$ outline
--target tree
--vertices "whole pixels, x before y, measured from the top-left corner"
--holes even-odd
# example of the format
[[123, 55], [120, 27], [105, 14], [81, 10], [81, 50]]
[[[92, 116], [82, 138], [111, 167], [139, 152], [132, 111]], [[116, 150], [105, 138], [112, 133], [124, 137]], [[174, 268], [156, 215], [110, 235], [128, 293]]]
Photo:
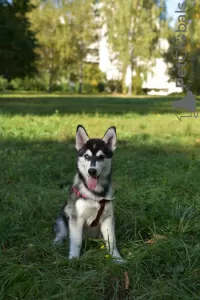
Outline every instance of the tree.
[[2, 75], [9, 80], [15, 77], [24, 77], [28, 75], [34, 74], [36, 70], [35, 65], [36, 56], [34, 50], [36, 46], [36, 42], [34, 34], [30, 29], [30, 25], [28, 20], [25, 14], [32, 9], [29, 1], [17, 0], [13, 0], [11, 3], [7, 1], [0, 1], [0, 62], [1, 60], [0, 69], [0, 75]]
[[59, 75], [63, 70], [67, 70], [70, 65], [78, 65], [79, 69], [79, 91], [81, 94], [82, 88], [83, 66], [84, 60], [89, 51], [88, 47], [95, 39], [93, 28], [95, 23], [94, 18], [94, 12], [91, 0], [76, 0], [72, 1], [60, 0], [45, 0], [47, 1], [32, 0], [32, 3], [37, 7], [28, 14], [33, 29], [36, 33], [36, 37], [40, 46], [36, 49], [39, 56], [38, 65], [39, 70], [48, 71], [49, 73], [49, 91], [51, 91], [53, 83], [57, 80]]
[[[181, 13], [177, 13], [177, 20], [173, 29], [171, 29], [168, 39], [170, 46], [165, 56], [165, 59], [167, 63], [171, 64], [171, 68], [169, 70], [169, 74], [172, 80], [176, 80], [176, 85], [183, 88], [184, 91], [190, 90], [195, 93], [200, 93], [200, 45], [199, 41], [200, 23], [199, 21], [200, 17], [200, 6], [197, 1], [189, 0], [181, 4], [177, 4], [177, 11], [184, 11]], [[179, 6], [181, 5], [181, 10]]]
[[98, 41], [98, 30], [100, 25], [98, 19], [95, 15], [95, 8], [93, 4], [94, 1], [90, 0], [74, 0], [67, 4], [69, 14], [70, 22], [70, 30], [72, 38], [71, 46], [73, 50], [73, 59], [78, 66], [79, 70], [79, 93], [83, 92], [82, 91], [83, 77], [83, 65], [86, 58], [88, 54], [97, 55], [94, 50], [90, 49], [91, 45]]
[[[118, 0], [103, 0], [104, 5], [103, 6], [102, 12], [105, 17], [105, 22], [107, 25], [107, 30], [108, 40], [112, 47], [112, 49], [116, 54], [116, 56], [121, 63], [121, 70], [123, 79], [124, 79], [128, 66], [130, 69], [131, 77], [134, 69], [135, 70], [139, 64], [140, 68], [145, 77], [147, 70], [148, 72], [153, 62], [153, 58], [158, 57], [159, 55], [158, 39], [162, 36], [162, 27], [165, 22], [163, 18], [163, 13], [165, 9], [164, 2], [157, 3], [153, 0], [144, 1], [142, 0], [128, 0], [124, 1]], [[129, 82], [128, 93], [132, 94], [132, 80]]]
[[36, 0], [31, 2], [35, 5], [35, 9], [31, 11], [28, 15], [30, 21], [33, 29], [36, 33], [36, 37], [38, 41], [38, 46], [35, 52], [38, 54], [39, 58], [37, 65], [40, 72], [49, 72], [49, 90], [51, 93], [53, 84], [58, 77], [60, 71], [67, 67], [70, 62], [71, 57], [70, 56], [72, 52], [70, 47], [71, 39], [71, 35], [69, 29], [68, 15], [65, 12], [65, 5], [63, 5], [62, 1], [55, 1], [51, 0], [43, 1], [38, 1]]

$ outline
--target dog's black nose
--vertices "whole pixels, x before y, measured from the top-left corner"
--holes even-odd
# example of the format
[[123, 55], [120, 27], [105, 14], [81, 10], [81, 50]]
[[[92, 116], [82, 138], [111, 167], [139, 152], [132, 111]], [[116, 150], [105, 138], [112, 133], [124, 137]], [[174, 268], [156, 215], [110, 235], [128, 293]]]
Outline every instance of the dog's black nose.
[[94, 168], [90, 168], [88, 171], [88, 172], [91, 176], [95, 176], [97, 172], [98, 171]]

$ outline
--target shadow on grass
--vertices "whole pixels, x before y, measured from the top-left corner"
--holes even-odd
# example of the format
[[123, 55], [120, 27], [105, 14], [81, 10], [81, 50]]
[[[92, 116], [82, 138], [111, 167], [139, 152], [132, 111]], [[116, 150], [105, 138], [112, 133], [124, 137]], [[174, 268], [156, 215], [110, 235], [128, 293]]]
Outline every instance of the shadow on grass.
[[[189, 207], [196, 204], [195, 199], [199, 199], [200, 193], [199, 182], [199, 168], [195, 150], [187, 150], [175, 145], [142, 145], [132, 144], [132, 140], [119, 140], [118, 149], [114, 157], [113, 166], [113, 176], [116, 199], [117, 233], [124, 241], [140, 237], [137, 235], [148, 236], [150, 227], [170, 231], [178, 231], [179, 216], [173, 215], [173, 210], [180, 206]], [[2, 238], [6, 240], [6, 235], [16, 241], [17, 235], [20, 241], [22, 233], [29, 240], [39, 231], [49, 232], [52, 223], [67, 197], [67, 190], [71, 186], [76, 169], [76, 154], [74, 148], [74, 140], [68, 140], [63, 143], [38, 141], [30, 142], [23, 140], [1, 140], [0, 158], [2, 175], [0, 181], [0, 204], [1, 226], [3, 234]], [[200, 225], [194, 217], [196, 223], [194, 227], [188, 228], [189, 232], [195, 234], [197, 229], [196, 225]], [[23, 222], [27, 226], [23, 227], [16, 225], [13, 233], [13, 225]], [[9, 219], [12, 214], [12, 223]]]
[[[102, 299], [111, 299], [116, 292], [115, 285], [111, 286], [112, 281], [118, 274], [117, 266], [104, 262], [105, 251], [100, 249], [101, 243], [97, 241], [89, 241], [82, 250], [84, 257], [80, 262], [71, 263], [66, 260], [68, 249], [68, 242], [63, 247], [54, 249], [51, 245], [53, 240], [52, 225], [62, 205], [67, 199], [67, 190], [71, 186], [76, 167], [76, 153], [74, 147], [74, 140], [69, 139], [62, 143], [54, 141], [49, 142], [38, 140], [32, 141], [13, 139], [1, 139], [0, 159], [1, 163], [0, 194], [0, 237], [2, 254], [0, 260], [2, 285], [7, 288], [1, 291], [3, 299], [11, 295], [16, 296], [20, 289], [19, 299], [41, 298], [41, 287], [44, 287], [45, 299], [56, 298], [62, 294], [65, 286], [66, 299], [75, 299], [74, 295], [69, 297], [69, 293], [74, 290], [79, 295], [79, 299], [83, 299], [83, 292], [96, 289], [95, 300], [99, 290], [102, 291]], [[178, 289], [176, 278], [187, 287], [187, 299], [199, 299], [199, 260], [200, 196], [198, 156], [199, 149], [184, 149], [178, 145], [157, 145], [137, 144], [134, 139], [118, 141], [118, 148], [113, 159], [113, 178], [116, 198], [115, 209], [117, 244], [123, 257], [128, 258], [128, 271], [131, 284], [127, 292], [131, 295], [126, 298], [123, 292], [123, 299], [134, 299], [137, 290], [140, 299], [146, 294], [148, 299], [149, 288], [160, 282], [158, 289], [158, 296], [162, 291], [162, 299], [183, 299], [182, 288]], [[156, 234], [163, 238], [152, 244], [147, 244], [147, 240], [151, 241]], [[171, 290], [165, 293], [160, 286], [169, 285], [170, 281]], [[94, 276], [91, 270], [100, 276], [93, 287]], [[68, 282], [74, 282], [73, 288], [68, 288]], [[33, 282], [30, 272], [34, 277], [34, 292], [32, 288]], [[153, 287], [150, 295], [156, 295]], [[60, 281], [58, 286], [55, 281], [56, 277]], [[12, 279], [7, 286], [8, 276]], [[185, 271], [178, 271], [182, 265]], [[192, 297], [194, 293], [198, 294], [196, 298]], [[178, 296], [173, 298], [175, 291]], [[138, 287], [138, 277], [141, 283]], [[90, 278], [84, 274], [91, 274]]]
[[24, 115], [28, 114], [33, 115], [51, 115], [58, 111], [61, 115], [70, 114], [77, 114], [86, 113], [91, 115], [96, 113], [109, 115], [119, 115], [131, 113], [134, 113], [142, 115], [151, 114], [159, 114], [174, 113], [174, 109], [172, 107], [172, 102], [180, 98], [167, 97], [149, 98], [128, 98], [106, 97], [91, 97], [83, 96], [79, 97], [75, 96], [53, 96], [49, 97], [48, 95], [43, 97], [35, 95], [35, 97], [31, 96], [23, 97], [6, 97], [0, 98], [0, 114], [9, 114], [14, 115], [19, 114]]

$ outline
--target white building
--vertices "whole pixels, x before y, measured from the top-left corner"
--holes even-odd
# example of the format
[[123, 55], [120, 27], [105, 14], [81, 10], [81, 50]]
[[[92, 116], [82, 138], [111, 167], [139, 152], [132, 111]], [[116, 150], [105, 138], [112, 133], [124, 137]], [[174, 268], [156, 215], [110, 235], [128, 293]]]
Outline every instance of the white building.
[[[99, 55], [88, 54], [85, 59], [86, 62], [94, 63], [99, 65], [100, 70], [106, 74], [107, 80], [121, 80], [122, 76], [120, 69], [120, 62], [114, 58], [116, 57], [110, 48], [106, 35], [107, 28], [105, 23], [99, 32], [99, 41], [93, 44], [88, 48], [91, 50], [95, 50]], [[154, 66], [147, 75], [147, 80], [143, 82], [142, 88], [148, 90], [147, 94], [152, 95], [168, 95], [172, 93], [180, 93], [184, 90], [180, 87], [176, 87], [176, 83], [170, 80], [168, 73], [170, 66], [166, 64], [163, 58], [157, 58]], [[135, 71], [132, 75], [129, 66], [127, 69], [125, 82], [127, 87], [132, 79], [135, 74]], [[167, 51], [169, 47], [168, 40], [160, 40], [159, 45], [161, 51]], [[65, 22], [63, 17], [60, 17], [60, 21], [63, 25]], [[102, 4], [97, 3], [97, 8], [100, 8]], [[138, 59], [138, 63], [142, 64], [143, 62]], [[98, 16], [96, 21], [102, 17]]]
[[[147, 80], [143, 82], [142, 87], [149, 90], [148, 95], [168, 95], [172, 93], [181, 93], [183, 88], [176, 87], [176, 83], [171, 81], [168, 73], [168, 69], [170, 66], [165, 63], [163, 58], [157, 58], [155, 64], [155, 65], [147, 75]], [[113, 54], [109, 49], [109, 45], [105, 36], [104, 33], [106, 29], [102, 27], [102, 33], [99, 44], [99, 67], [101, 71], [105, 72], [108, 80], [112, 79], [115, 80], [121, 79], [122, 74], [119, 71], [118, 66], [117, 68], [118, 63], [115, 59], [113, 62]], [[126, 77], [126, 85], [128, 85], [134, 73], [131, 75], [130, 67], [129, 69], [128, 67]], [[164, 51], [168, 49], [169, 45], [167, 40], [163, 40], [161, 43], [161, 48]]]
[[[167, 70], [171, 67], [165, 63], [163, 58], [159, 58], [155, 60], [155, 65], [147, 75], [147, 80], [143, 82], [142, 88], [150, 90], [148, 92], [149, 95], [168, 95], [172, 93], [181, 93], [183, 88], [176, 87], [176, 83], [171, 81]], [[86, 61], [98, 63], [101, 71], [105, 73], [108, 80], [120, 80], [122, 76], [119, 70], [119, 62], [114, 58], [114, 54], [111, 50], [106, 36], [106, 25], [104, 25], [100, 32], [100, 38], [99, 42], [90, 47], [98, 49], [99, 57], [94, 58], [91, 54], [87, 56]], [[160, 40], [160, 45], [159, 43], [160, 48], [163, 52], [168, 50], [169, 45], [167, 40]], [[134, 71], [132, 75], [129, 67], [126, 74], [126, 85], [128, 86], [135, 72]]]

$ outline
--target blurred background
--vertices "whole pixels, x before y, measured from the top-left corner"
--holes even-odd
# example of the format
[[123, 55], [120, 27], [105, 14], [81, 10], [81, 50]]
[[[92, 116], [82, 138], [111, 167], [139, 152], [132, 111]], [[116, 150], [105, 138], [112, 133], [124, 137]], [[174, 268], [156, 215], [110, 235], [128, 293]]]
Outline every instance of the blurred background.
[[[28, 91], [78, 93], [125, 93], [136, 95], [142, 94], [157, 95], [166, 95], [183, 92], [182, 87], [176, 87], [176, 79], [178, 70], [176, 66], [177, 60], [173, 42], [177, 35], [175, 31], [180, 23], [184, 23], [184, 18], [178, 19], [181, 14], [174, 11], [180, 11], [177, 5], [184, 5], [172, 0], [150, 0], [146, 1], [138, 0], [53, 0], [15, 0], [11, 1], [0, 0], [0, 91]], [[199, 71], [199, 42], [198, 33], [200, 29], [199, 19], [200, 15], [199, 5], [197, 1], [188, 0], [183, 13], [187, 21], [187, 29], [184, 33], [187, 37], [185, 50], [188, 57], [192, 56], [195, 67], [195, 75], [192, 82], [192, 91], [198, 94], [200, 85]], [[187, 62], [185, 81], [187, 81], [192, 72], [192, 65]]]

